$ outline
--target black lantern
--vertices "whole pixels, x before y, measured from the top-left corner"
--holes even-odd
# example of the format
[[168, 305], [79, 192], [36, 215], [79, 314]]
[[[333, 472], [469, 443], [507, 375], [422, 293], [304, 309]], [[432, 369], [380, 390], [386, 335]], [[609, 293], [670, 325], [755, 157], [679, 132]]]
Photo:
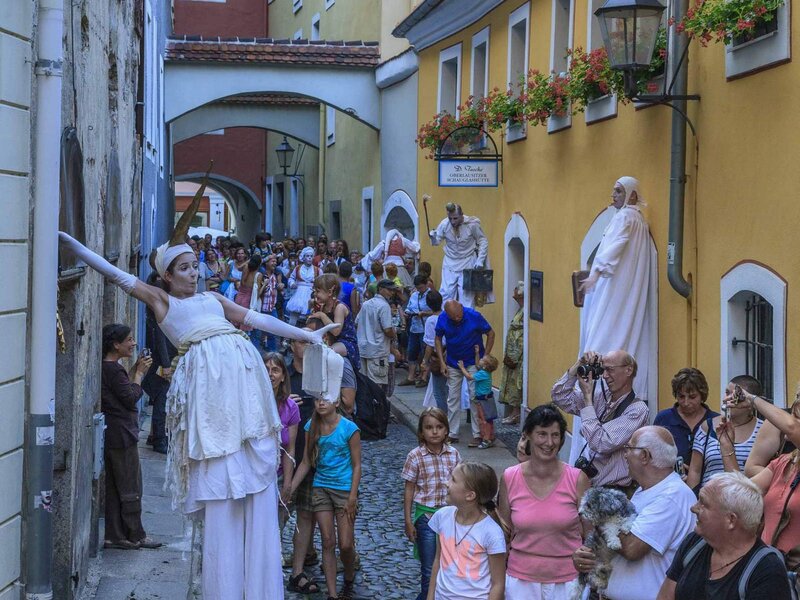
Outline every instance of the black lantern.
[[282, 168], [284, 176], [287, 174], [287, 170], [291, 165], [295, 149], [289, 144], [286, 136], [285, 135], [280, 145], [276, 149], [276, 153], [278, 157], [279, 166]]
[[665, 7], [657, 0], [608, 0], [594, 13], [598, 19], [601, 33], [611, 67], [625, 72], [626, 93], [630, 96], [635, 95], [635, 71], [648, 68], [652, 58], [661, 21], [661, 17]]

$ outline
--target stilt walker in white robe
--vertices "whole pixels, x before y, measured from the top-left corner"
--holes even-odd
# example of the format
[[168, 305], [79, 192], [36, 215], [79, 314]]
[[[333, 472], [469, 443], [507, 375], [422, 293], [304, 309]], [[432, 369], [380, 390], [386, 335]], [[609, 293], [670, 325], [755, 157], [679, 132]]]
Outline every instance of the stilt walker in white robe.
[[[204, 600], [280, 599], [284, 598], [278, 518], [277, 466], [281, 426], [268, 375], [256, 348], [229, 321], [243, 322], [255, 328], [284, 337], [321, 343], [327, 327], [315, 332], [302, 331], [265, 314], [255, 313], [215, 293], [196, 293], [198, 266], [193, 250], [182, 241], [205, 189], [205, 179], [190, 207], [182, 216], [170, 241], [157, 249], [156, 267], [170, 292], [148, 285], [111, 264], [63, 232], [59, 234], [61, 244], [124, 291], [149, 306], [167, 337], [179, 349], [167, 398], [167, 422], [171, 438], [167, 464], [167, 488], [173, 492], [173, 506], [204, 523], [202, 574]], [[219, 356], [233, 356], [235, 360], [219, 361]]]
[[405, 287], [413, 287], [413, 278], [406, 268], [404, 259], [407, 254], [418, 256], [420, 248], [420, 244], [405, 237], [396, 229], [390, 229], [384, 239], [380, 242], [362, 259], [361, 263], [366, 272], [370, 272], [372, 263], [380, 260], [384, 264], [395, 264], [398, 269], [398, 276]]
[[[657, 398], [657, 256], [647, 223], [640, 209], [643, 199], [639, 191], [639, 182], [633, 177], [622, 177], [615, 184], [612, 198], [618, 211], [607, 226], [590, 268], [590, 274], [582, 286], [586, 293], [581, 316], [581, 336], [579, 356], [588, 351], [593, 351], [603, 354], [616, 350], [624, 350], [635, 358], [639, 367], [634, 383], [635, 397], [649, 402]], [[580, 431], [580, 418], [575, 417], [571, 458], [573, 463], [584, 444]]]
[[[490, 269], [488, 254], [488, 240], [482, 229], [480, 219], [473, 216], [465, 216], [460, 205], [449, 202], [446, 207], [448, 216], [442, 220], [436, 229], [429, 232], [431, 244], [437, 246], [443, 242], [444, 259], [442, 265], [442, 279], [440, 290], [444, 301], [451, 299], [458, 300], [463, 306], [475, 308], [475, 292], [464, 290], [463, 283], [463, 270], [468, 269]], [[490, 292], [487, 296], [487, 303], [494, 303], [494, 295]]]

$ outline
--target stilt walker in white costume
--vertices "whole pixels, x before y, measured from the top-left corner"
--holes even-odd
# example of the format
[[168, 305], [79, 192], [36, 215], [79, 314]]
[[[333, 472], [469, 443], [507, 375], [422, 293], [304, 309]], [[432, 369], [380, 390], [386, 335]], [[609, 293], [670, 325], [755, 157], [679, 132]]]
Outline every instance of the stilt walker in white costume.
[[[167, 484], [173, 495], [173, 506], [196, 519], [203, 519], [202, 583], [204, 600], [280, 599], [284, 598], [278, 518], [278, 492], [276, 484], [280, 423], [269, 377], [255, 346], [229, 322], [240, 322], [278, 336], [320, 343], [327, 327], [315, 332], [302, 331], [268, 315], [246, 309], [215, 293], [196, 293], [198, 265], [194, 252], [184, 242], [187, 229], [204, 193], [205, 179], [188, 210], [183, 214], [170, 241], [157, 249], [156, 268], [168, 287], [169, 293], [143, 282], [111, 264], [63, 232], [59, 234], [62, 245], [95, 270], [152, 309], [162, 330], [179, 351], [167, 399], [167, 421], [171, 442], [167, 462]], [[219, 361], [220, 356], [235, 357], [231, 360]]]
[[413, 287], [413, 278], [405, 266], [404, 257], [408, 254], [412, 254], [416, 257], [419, 253], [420, 245], [416, 242], [405, 237], [396, 229], [391, 229], [387, 233], [383, 241], [379, 242], [361, 261], [362, 266], [369, 273], [373, 262], [380, 261], [384, 264], [393, 264], [397, 266], [398, 275], [404, 287]]
[[[437, 246], [444, 242], [444, 257], [442, 265], [442, 279], [440, 291], [445, 302], [450, 299], [457, 300], [465, 307], [475, 308], [475, 292], [464, 290], [463, 283], [463, 270], [490, 268], [488, 256], [488, 241], [481, 227], [480, 219], [473, 216], [465, 216], [460, 205], [449, 202], [446, 206], [447, 217], [441, 221], [437, 228], [429, 232], [431, 244]], [[488, 303], [494, 302], [494, 294], [489, 292], [486, 299]]]
[[[590, 274], [582, 284], [585, 297], [581, 317], [581, 336], [579, 356], [590, 350], [603, 354], [616, 350], [624, 350], [635, 358], [640, 368], [633, 384], [636, 397], [646, 401], [655, 400], [657, 392], [657, 257], [648, 226], [639, 206], [645, 205], [636, 178], [625, 176], [615, 182], [612, 194], [612, 206], [618, 209], [606, 228], [590, 268]], [[584, 443], [581, 435], [573, 435], [572, 454], [576, 458]], [[581, 418], [575, 417], [574, 432], [579, 434]]]

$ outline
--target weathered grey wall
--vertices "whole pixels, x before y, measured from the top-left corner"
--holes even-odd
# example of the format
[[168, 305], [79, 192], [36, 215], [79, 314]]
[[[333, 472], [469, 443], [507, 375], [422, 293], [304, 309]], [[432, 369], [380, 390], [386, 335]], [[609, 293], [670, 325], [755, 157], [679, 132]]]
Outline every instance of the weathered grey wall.
[[[140, 189], [141, 152], [136, 130], [135, 109], [140, 47], [140, 3], [134, 0], [86, 1], [65, 3], [65, 40], [62, 117], [64, 127], [75, 126], [84, 157], [85, 221], [87, 246], [99, 253], [117, 254], [116, 264], [124, 270], [137, 273], [141, 194]], [[54, 479], [54, 598], [72, 598], [82, 587], [91, 553], [95, 548], [98, 485], [92, 483], [92, 415], [99, 410], [101, 350], [101, 329], [108, 322], [126, 322], [135, 329], [135, 308], [132, 302], [116, 288], [105, 286], [99, 274], [88, 270], [81, 279], [61, 286], [59, 302], [68, 351], [57, 359], [55, 468]]]

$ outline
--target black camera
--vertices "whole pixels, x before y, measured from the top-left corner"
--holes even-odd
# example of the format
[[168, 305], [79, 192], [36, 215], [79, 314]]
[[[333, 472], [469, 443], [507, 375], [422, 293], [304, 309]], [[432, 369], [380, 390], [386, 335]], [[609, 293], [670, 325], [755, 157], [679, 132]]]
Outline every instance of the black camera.
[[589, 379], [590, 376], [596, 380], [601, 378], [605, 368], [600, 364], [600, 360], [597, 356], [591, 364], [582, 364], [577, 367], [577, 375], [583, 379]]
[[597, 468], [593, 464], [593, 460], [590, 460], [583, 456], [581, 456], [575, 461], [574, 467], [584, 472], [589, 479], [592, 479], [597, 476], [599, 472]]

